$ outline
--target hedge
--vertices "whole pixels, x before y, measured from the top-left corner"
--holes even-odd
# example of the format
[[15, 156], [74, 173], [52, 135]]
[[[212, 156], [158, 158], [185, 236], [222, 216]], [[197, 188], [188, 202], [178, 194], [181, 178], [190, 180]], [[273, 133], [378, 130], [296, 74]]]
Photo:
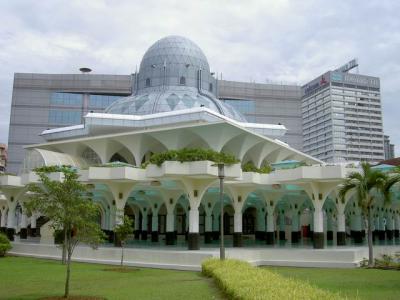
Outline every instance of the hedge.
[[11, 244], [9, 240], [5, 234], [1, 233], [0, 234], [0, 257], [4, 257], [7, 252], [8, 251], [12, 248]]
[[150, 158], [150, 163], [159, 166], [166, 161], [192, 162], [193, 161], [204, 161], [208, 160], [217, 163], [223, 163], [227, 165], [232, 165], [241, 161], [237, 159], [232, 155], [221, 152], [219, 152], [209, 149], [198, 149], [184, 148], [182, 149], [165, 151], [167, 152], [153, 154]]
[[306, 282], [284, 277], [266, 269], [254, 267], [248, 263], [243, 261], [230, 259], [222, 261], [216, 258], [207, 260], [202, 263], [202, 273], [206, 276], [214, 278], [217, 284], [229, 299], [247, 300], [270, 299], [277, 299], [281, 300], [286, 299], [312, 300], [329, 299], [343, 299], [337, 294], [319, 289]]

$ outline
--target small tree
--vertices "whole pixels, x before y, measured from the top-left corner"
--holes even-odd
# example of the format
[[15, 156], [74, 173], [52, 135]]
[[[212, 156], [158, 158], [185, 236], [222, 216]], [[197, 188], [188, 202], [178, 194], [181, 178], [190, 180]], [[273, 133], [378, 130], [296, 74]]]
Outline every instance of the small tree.
[[[66, 254], [66, 277], [64, 298], [68, 298], [69, 294], [71, 263], [71, 258], [74, 250], [78, 243], [82, 242], [88, 244], [95, 249], [104, 238], [104, 234], [99, 226], [96, 222], [96, 218], [100, 212], [95, 204], [91, 201], [88, 187], [77, 180], [79, 176], [75, 170], [68, 166], [46, 166], [34, 170], [39, 177], [39, 183], [28, 184], [29, 198], [26, 204], [29, 213], [37, 211], [48, 217], [54, 230], [62, 230], [64, 234], [63, 250]], [[62, 173], [63, 179], [60, 181], [50, 180], [49, 173], [58, 172]]]
[[8, 251], [12, 248], [11, 244], [9, 240], [5, 234], [1, 233], [0, 234], [0, 257], [4, 257], [7, 252]]
[[114, 230], [117, 236], [121, 243], [121, 261], [120, 265], [123, 266], [124, 253], [124, 249], [125, 243], [128, 237], [128, 235], [132, 233], [132, 221], [128, 216], [124, 216], [123, 221], [122, 223], [116, 226]]
[[349, 174], [344, 181], [339, 190], [339, 196], [343, 202], [344, 201], [346, 194], [353, 190], [357, 201], [366, 219], [368, 236], [369, 260], [368, 266], [373, 266], [373, 253], [372, 230], [372, 209], [374, 204], [376, 204], [376, 195], [383, 194], [385, 203], [390, 203], [390, 195], [389, 191], [394, 183], [392, 177], [391, 177], [379, 170], [372, 169], [370, 164], [366, 163], [361, 163], [362, 172], [354, 172]]

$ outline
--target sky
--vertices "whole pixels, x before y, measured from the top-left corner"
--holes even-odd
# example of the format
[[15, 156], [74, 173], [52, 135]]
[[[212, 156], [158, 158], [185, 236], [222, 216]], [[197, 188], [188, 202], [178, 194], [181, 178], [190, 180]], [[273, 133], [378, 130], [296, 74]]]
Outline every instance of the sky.
[[0, 142], [7, 142], [14, 72], [53, 73], [79, 73], [78, 69], [84, 66], [92, 68], [95, 74], [129, 74], [134, 72], [147, 48], [160, 38], [169, 35], [180, 35], [188, 37], [200, 46], [208, 58], [212, 71], [222, 75], [223, 79], [243, 81], [268, 82], [266, 81], [304, 84], [325, 72], [337, 68], [353, 58], [358, 58], [360, 74], [380, 77], [382, 94], [384, 130], [397, 146], [396, 153], [400, 155], [399, 105], [400, 85], [400, 1], [370, 0], [335, 1], [321, 0], [282, 1], [252, 0], [241, 1], [231, 0], [173, 1], [93, 0], [89, 1], [59, 0], [24, 1], [16, 0], [0, 0]]

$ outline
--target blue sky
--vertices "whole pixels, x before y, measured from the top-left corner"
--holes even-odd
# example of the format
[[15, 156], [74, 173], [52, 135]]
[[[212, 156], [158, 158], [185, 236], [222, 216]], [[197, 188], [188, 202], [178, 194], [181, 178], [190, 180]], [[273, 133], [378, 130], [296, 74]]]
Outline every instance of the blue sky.
[[0, 28], [0, 142], [7, 142], [13, 76], [15, 72], [59, 73], [77, 73], [80, 66], [90, 66], [94, 73], [129, 74], [134, 71], [146, 49], [154, 42], [164, 36], [174, 34], [183, 35], [193, 40], [202, 48], [209, 60], [212, 71], [222, 73], [223, 79], [263, 82], [268, 80], [303, 84], [330, 69], [334, 69], [355, 57], [359, 60], [359, 73], [381, 77], [381, 83], [385, 133], [390, 135], [393, 142], [400, 147], [400, 135], [398, 117], [400, 110], [399, 100], [400, 92], [400, 1], [314, 1], [310, 0], [296, 1], [223, 1], [151, 1], [100, 1], [47, 0], [37, 1], [1, 0], [0, 5], [2, 24]]

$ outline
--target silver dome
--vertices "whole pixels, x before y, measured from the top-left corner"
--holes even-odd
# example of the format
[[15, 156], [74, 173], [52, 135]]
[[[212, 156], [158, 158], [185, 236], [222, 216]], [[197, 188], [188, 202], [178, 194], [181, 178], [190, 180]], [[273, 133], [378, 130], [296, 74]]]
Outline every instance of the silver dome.
[[207, 59], [201, 49], [189, 39], [178, 36], [168, 36], [158, 41], [149, 48], [144, 55], [140, 65], [139, 73], [136, 77], [135, 88], [135, 95], [117, 100], [106, 109], [105, 112], [115, 114], [144, 115], [185, 109], [197, 107], [205, 107], [231, 118], [242, 122], [246, 122], [245, 117], [238, 112], [232, 107], [219, 100], [214, 96], [216, 85], [216, 80], [211, 74]]

